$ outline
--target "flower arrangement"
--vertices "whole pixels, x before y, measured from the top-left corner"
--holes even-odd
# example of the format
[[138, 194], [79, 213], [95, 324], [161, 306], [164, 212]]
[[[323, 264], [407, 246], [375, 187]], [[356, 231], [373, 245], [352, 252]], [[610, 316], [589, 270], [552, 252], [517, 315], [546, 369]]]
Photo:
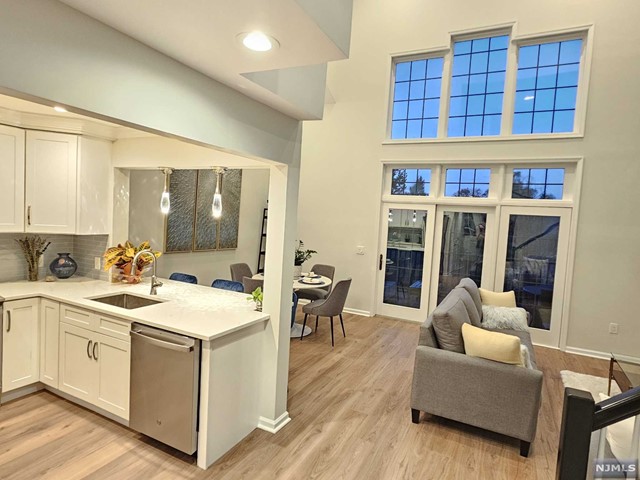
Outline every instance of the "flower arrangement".
[[258, 287], [251, 293], [251, 297], [247, 297], [247, 301], [254, 301], [256, 305], [256, 310], [258, 311], [262, 311], [263, 295], [262, 287]]
[[28, 235], [26, 236], [15, 240], [20, 246], [27, 262], [28, 270], [28, 281], [38, 281], [38, 265], [40, 259], [51, 243], [37, 235]]
[[126, 241], [124, 245], [120, 244], [114, 247], [110, 247], [103, 255], [104, 261], [104, 270], [109, 271], [112, 267], [116, 267], [112, 277], [112, 282], [139, 283], [144, 269], [151, 263], [148, 255], [140, 256], [135, 267], [132, 265], [133, 259], [138, 252], [145, 250], [149, 250], [157, 259], [163, 254], [159, 251], [155, 251], [151, 250], [149, 241], [144, 241], [137, 247], [129, 241]]
[[305, 250], [304, 244], [302, 240], [299, 240], [295, 251], [294, 264], [296, 266], [300, 266], [306, 261], [310, 259], [312, 255], [318, 253], [317, 251], [308, 249]]

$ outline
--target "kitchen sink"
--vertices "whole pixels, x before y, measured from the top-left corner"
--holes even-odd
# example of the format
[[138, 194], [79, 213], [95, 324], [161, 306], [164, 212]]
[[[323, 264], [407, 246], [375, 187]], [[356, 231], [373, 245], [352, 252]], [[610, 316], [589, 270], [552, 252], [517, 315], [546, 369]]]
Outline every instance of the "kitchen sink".
[[98, 297], [88, 298], [90, 300], [130, 310], [162, 303], [162, 301], [130, 294], [123, 293], [121, 294], [117, 294]]

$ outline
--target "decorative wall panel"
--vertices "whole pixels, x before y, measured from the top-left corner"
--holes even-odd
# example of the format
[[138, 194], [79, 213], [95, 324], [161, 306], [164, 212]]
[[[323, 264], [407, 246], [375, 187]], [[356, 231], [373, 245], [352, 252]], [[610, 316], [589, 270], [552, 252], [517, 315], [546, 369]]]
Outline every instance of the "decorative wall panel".
[[197, 177], [197, 170], [174, 170], [170, 178], [170, 191], [171, 207], [166, 219], [165, 253], [187, 252], [192, 252], [194, 237], [195, 212]]

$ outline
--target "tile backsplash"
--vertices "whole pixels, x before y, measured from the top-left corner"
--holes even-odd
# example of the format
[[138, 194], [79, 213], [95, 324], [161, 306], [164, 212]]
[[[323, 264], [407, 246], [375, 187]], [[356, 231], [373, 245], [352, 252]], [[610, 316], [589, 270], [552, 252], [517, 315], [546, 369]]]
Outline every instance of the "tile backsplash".
[[[43, 265], [39, 270], [39, 275], [42, 280], [49, 272], [49, 265], [59, 252], [68, 252], [78, 264], [78, 269], [75, 275], [99, 279], [108, 279], [108, 273], [94, 269], [94, 257], [101, 257], [107, 247], [108, 241], [108, 235], [96, 235], [82, 236], [51, 234], [41, 234], [40, 236], [51, 242], [43, 257]], [[27, 266], [21, 249], [15, 240], [24, 237], [25, 233], [0, 233], [0, 282], [25, 280], [27, 276]]]

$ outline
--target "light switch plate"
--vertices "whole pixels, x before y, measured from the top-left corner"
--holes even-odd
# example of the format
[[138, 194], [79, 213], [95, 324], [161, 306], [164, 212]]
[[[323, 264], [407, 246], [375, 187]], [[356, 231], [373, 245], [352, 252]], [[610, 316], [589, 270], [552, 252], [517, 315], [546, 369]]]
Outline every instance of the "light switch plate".
[[356, 254], [359, 255], [364, 255], [365, 253], [365, 246], [357, 246], [356, 249]]
[[612, 334], [618, 334], [618, 326], [620, 326], [616, 323], [610, 323], [609, 326], [609, 333]]
[[101, 269], [101, 257], [94, 257], [94, 269], [99, 270]]

